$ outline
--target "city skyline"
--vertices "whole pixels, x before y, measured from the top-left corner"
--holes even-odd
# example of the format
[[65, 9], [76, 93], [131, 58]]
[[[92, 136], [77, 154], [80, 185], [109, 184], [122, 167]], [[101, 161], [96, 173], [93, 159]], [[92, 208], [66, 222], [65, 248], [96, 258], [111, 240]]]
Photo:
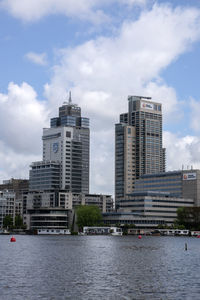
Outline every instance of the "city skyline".
[[47, 127], [49, 120], [68, 97], [68, 92], [72, 90], [72, 100], [80, 106], [84, 115], [90, 119], [91, 136], [90, 177], [91, 192], [114, 194], [114, 124], [118, 122], [119, 113], [126, 111], [128, 95], [142, 95], [152, 97], [152, 101], [162, 103], [163, 111], [164, 146], [167, 150], [166, 170], [174, 170], [193, 165], [194, 168], [200, 168], [199, 158], [200, 146], [200, 128], [198, 118], [200, 110], [199, 91], [198, 92], [200, 37], [200, 5], [195, 1], [174, 1], [128, 0], [90, 1], [84, 1], [84, 7], [79, 0], [74, 3], [70, 1], [50, 1], [45, 4], [40, 1], [31, 1], [27, 4], [22, 0], [15, 1], [4, 0], [0, 2], [1, 30], [0, 37], [1, 53], [0, 57], [1, 71], [0, 102], [0, 180], [14, 178], [28, 178], [29, 165], [34, 161], [41, 161], [41, 142], [42, 128]]

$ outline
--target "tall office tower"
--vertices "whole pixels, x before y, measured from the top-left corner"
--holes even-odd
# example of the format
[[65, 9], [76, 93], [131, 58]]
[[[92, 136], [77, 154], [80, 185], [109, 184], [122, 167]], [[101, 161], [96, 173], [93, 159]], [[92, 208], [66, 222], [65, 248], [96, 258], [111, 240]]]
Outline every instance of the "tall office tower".
[[47, 128], [43, 129], [43, 161], [50, 162], [52, 161], [60, 163], [60, 188], [71, 192], [80, 193], [89, 193], [89, 144], [90, 138], [89, 119], [81, 116], [81, 108], [71, 102], [71, 94], [68, 103], [65, 102], [59, 109], [59, 116], [51, 119], [50, 122], [51, 128]]
[[132, 96], [128, 96], [128, 113], [120, 114], [120, 123], [115, 125], [115, 189], [116, 205], [118, 197], [124, 197], [125, 195], [134, 191], [134, 187], [135, 179], [139, 179], [141, 175], [157, 173], [165, 171], [165, 150], [162, 146], [162, 106], [160, 103], [152, 102], [150, 97]]

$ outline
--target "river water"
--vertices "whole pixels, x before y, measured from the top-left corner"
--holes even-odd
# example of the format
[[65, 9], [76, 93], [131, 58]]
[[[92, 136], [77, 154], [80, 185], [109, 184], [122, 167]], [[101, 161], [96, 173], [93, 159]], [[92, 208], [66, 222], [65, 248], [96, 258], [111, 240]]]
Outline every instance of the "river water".
[[[53, 300], [68, 299], [82, 300], [109, 299], [147, 299], [200, 300], [200, 239], [189, 237], [144, 237], [140, 240], [135, 236], [114, 237], [110, 236], [22, 236], [18, 235], [15, 243], [10, 243], [10, 236], [0, 236], [0, 300], [47, 299]], [[184, 250], [187, 242], [188, 250]]]

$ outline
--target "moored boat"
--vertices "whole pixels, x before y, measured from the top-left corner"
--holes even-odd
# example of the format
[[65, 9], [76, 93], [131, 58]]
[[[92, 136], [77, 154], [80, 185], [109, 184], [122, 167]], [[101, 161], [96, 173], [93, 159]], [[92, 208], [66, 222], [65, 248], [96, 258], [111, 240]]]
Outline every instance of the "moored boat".
[[83, 235], [109, 235], [118, 236], [122, 236], [123, 232], [122, 234], [122, 229], [117, 227], [99, 227], [91, 226], [89, 227], [83, 227]]
[[11, 233], [6, 229], [1, 229], [0, 232], [1, 235], [9, 235]]
[[70, 235], [71, 233], [69, 229], [38, 229], [37, 232], [38, 235]]

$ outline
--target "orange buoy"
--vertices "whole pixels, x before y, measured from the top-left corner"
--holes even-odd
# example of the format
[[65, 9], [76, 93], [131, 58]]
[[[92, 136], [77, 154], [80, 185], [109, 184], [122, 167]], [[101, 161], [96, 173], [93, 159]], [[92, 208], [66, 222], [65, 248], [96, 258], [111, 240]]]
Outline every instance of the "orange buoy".
[[10, 240], [10, 242], [16, 242], [16, 238], [12, 236]]
[[141, 239], [143, 237], [140, 235], [138, 235], [138, 239]]

